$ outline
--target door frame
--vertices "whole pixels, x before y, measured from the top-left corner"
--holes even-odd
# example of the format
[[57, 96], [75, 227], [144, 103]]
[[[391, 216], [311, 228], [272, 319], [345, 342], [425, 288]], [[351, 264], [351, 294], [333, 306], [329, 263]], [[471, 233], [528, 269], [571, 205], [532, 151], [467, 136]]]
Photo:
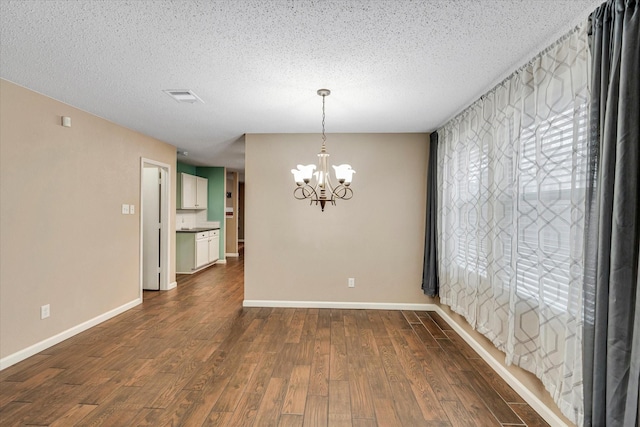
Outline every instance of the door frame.
[[171, 240], [170, 230], [171, 198], [170, 184], [171, 182], [171, 165], [147, 158], [141, 157], [140, 168], [140, 199], [139, 203], [140, 209], [139, 216], [140, 220], [139, 225], [140, 232], [139, 241], [139, 296], [142, 301], [143, 295], [143, 265], [144, 261], [143, 257], [144, 229], [143, 225], [144, 217], [144, 171], [145, 165], [156, 167], [164, 171], [164, 180], [161, 191], [161, 246], [160, 250], [161, 254], [160, 279], [160, 290], [168, 290], [176, 287], [176, 282], [169, 283], [170, 250]]

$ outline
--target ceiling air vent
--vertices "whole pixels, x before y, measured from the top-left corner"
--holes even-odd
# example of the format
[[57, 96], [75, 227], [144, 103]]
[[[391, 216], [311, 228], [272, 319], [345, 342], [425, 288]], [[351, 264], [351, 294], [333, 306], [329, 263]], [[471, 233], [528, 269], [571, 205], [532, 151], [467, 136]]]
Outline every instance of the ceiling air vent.
[[162, 90], [167, 94], [173, 98], [176, 102], [185, 103], [204, 103], [193, 91], [189, 90]]

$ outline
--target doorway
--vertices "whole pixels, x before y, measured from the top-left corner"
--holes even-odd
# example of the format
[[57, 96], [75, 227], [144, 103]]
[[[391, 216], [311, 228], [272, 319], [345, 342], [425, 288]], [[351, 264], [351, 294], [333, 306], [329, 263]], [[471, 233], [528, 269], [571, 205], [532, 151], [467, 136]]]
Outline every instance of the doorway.
[[140, 230], [140, 297], [142, 298], [143, 290], [167, 290], [172, 287], [169, 283], [169, 220], [170, 216], [169, 205], [169, 165], [143, 158], [141, 162]]

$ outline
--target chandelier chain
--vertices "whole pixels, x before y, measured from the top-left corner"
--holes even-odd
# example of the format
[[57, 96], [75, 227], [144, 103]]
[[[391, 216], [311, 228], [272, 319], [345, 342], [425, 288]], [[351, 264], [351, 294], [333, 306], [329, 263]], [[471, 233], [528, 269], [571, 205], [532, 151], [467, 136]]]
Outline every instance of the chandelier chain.
[[322, 95], [322, 101], [323, 99], [322, 108], [322, 141], [323, 139], [322, 148], [324, 149], [326, 144], [325, 127], [325, 101], [326, 95]]

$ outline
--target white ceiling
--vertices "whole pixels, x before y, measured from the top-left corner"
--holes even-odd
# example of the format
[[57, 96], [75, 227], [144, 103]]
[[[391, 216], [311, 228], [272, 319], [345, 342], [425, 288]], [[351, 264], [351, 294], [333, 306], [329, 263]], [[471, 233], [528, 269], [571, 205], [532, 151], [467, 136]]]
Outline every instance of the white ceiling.
[[[326, 101], [326, 132], [424, 132], [434, 130], [587, 16], [604, 0], [332, 0], [97, 1], [0, 1], [0, 77], [189, 151], [189, 157], [180, 159], [196, 165], [224, 166], [244, 170], [244, 133], [320, 132], [321, 101], [315, 90], [326, 87], [333, 91]], [[163, 89], [191, 89], [205, 104], [179, 104], [164, 93]]]

